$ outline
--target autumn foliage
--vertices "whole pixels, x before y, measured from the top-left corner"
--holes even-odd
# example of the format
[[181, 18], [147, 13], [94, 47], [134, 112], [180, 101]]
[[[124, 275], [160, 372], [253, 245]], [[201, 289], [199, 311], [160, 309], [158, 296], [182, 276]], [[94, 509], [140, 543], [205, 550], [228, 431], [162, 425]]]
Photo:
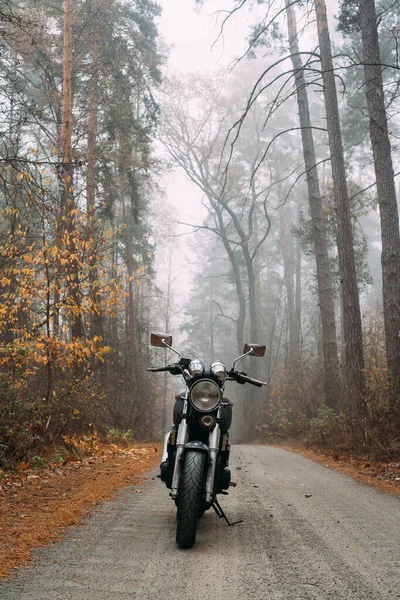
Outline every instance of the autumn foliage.
[[134, 430], [136, 439], [153, 435], [148, 411], [140, 410], [140, 403], [149, 390], [142, 368], [147, 358], [141, 348], [142, 339], [148, 338], [147, 316], [143, 314], [142, 288], [151, 287], [153, 251], [146, 219], [153, 171], [151, 161], [152, 130], [156, 122], [157, 107], [151, 91], [159, 82], [157, 36], [153, 20], [158, 11], [156, 4], [143, 2], [133, 8], [118, 0], [106, 5], [93, 0], [81, 6], [65, 1], [62, 12], [55, 6], [14, 6], [16, 19], [7, 20], [0, 69], [1, 125], [9, 133], [1, 140], [0, 249], [0, 467], [30, 460], [51, 444], [67, 443], [72, 435], [105, 435], [110, 428], [119, 431]]

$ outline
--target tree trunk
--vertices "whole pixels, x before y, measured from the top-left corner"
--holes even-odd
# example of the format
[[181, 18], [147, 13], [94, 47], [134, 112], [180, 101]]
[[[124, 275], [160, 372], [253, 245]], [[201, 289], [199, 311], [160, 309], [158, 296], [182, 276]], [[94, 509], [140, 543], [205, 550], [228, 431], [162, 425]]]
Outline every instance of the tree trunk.
[[298, 46], [296, 22], [294, 8], [290, 1], [286, 0], [286, 6], [290, 49], [294, 72], [302, 139], [304, 162], [305, 166], [316, 263], [318, 294], [322, 326], [322, 337], [324, 372], [325, 404], [337, 411], [340, 399], [340, 387], [337, 342], [334, 302], [327, 243], [322, 209], [322, 205], [311, 124], [306, 83]]
[[259, 335], [259, 331], [257, 310], [256, 291], [256, 279], [253, 260], [251, 256], [248, 244], [246, 242], [243, 246], [243, 253], [245, 261], [248, 279], [248, 295], [249, 307], [250, 329], [250, 335], [251, 339], [249, 341], [252, 343], [259, 343], [258, 337]]
[[126, 318], [126, 373], [124, 374], [125, 392], [126, 401], [128, 409], [127, 413], [128, 425], [133, 428], [136, 418], [136, 411], [138, 404], [138, 382], [139, 354], [134, 287], [134, 267], [133, 244], [133, 214], [132, 205], [126, 210], [127, 193], [125, 191], [128, 187], [128, 177], [129, 161], [131, 157], [131, 153], [129, 141], [124, 131], [119, 131], [119, 187], [121, 195], [121, 202], [122, 222], [125, 229], [125, 261], [128, 278], [128, 296]]
[[242, 353], [244, 345], [244, 329], [246, 314], [246, 302], [243, 290], [239, 266], [237, 262], [235, 254], [227, 242], [225, 247], [231, 262], [236, 290], [239, 303], [239, 311], [236, 323], [237, 345], [239, 354]]
[[233, 277], [239, 304], [239, 313], [236, 322], [236, 335], [239, 355], [242, 353], [244, 345], [244, 329], [246, 314], [246, 302], [241, 279], [240, 269], [234, 252], [228, 240], [222, 215], [221, 209], [211, 196], [208, 196], [209, 200], [215, 211], [218, 227], [221, 237], [224, 246], [229, 258], [233, 273]]
[[363, 0], [359, 5], [361, 25], [366, 93], [369, 116], [369, 127], [374, 161], [381, 226], [382, 252], [381, 258], [382, 270], [383, 307], [388, 374], [391, 380], [391, 387], [398, 399], [400, 394], [400, 247], [399, 220], [390, 144], [384, 98], [381, 61], [374, 0]]
[[346, 362], [347, 404], [351, 415], [355, 419], [366, 412], [365, 395], [364, 357], [363, 350], [362, 327], [353, 243], [353, 235], [346, 178], [337, 98], [330, 39], [327, 20], [325, 0], [316, 0], [315, 5], [322, 71], [327, 125], [332, 169], [333, 191], [337, 216], [337, 237], [343, 308], [344, 338]]
[[122, 217], [126, 227], [125, 238], [125, 259], [128, 276], [128, 297], [126, 349], [127, 355], [127, 368], [126, 379], [130, 382], [129, 389], [127, 389], [127, 397], [129, 409], [128, 416], [128, 424], [131, 428], [135, 418], [135, 412], [137, 405], [138, 387], [137, 383], [138, 379], [137, 375], [138, 371], [139, 354], [137, 334], [137, 327], [135, 310], [134, 287], [133, 251], [132, 236], [132, 232], [129, 221], [127, 218], [125, 206], [125, 197], [123, 194], [122, 201]]
[[214, 338], [214, 327], [213, 304], [213, 298], [212, 279], [210, 279], [209, 284], [209, 320], [210, 342], [210, 359], [211, 365], [215, 361]]
[[[295, 272], [296, 276], [295, 289], [295, 317], [296, 321], [295, 328], [295, 338], [294, 342], [297, 352], [298, 359], [301, 359], [302, 347], [302, 340], [301, 317], [302, 306], [301, 289], [301, 260], [302, 256], [301, 249], [301, 244], [298, 235], [296, 238], [296, 246], [295, 250], [296, 256], [296, 265]], [[300, 223], [300, 210], [298, 210], [297, 221], [297, 227]]]
[[[54, 291], [53, 296], [54, 313], [53, 322], [53, 327], [54, 337], [58, 339], [60, 335], [60, 325], [61, 293], [62, 278], [61, 257], [63, 249], [63, 240], [64, 222], [63, 220], [65, 212], [64, 203], [64, 187], [63, 178], [59, 179], [60, 193], [60, 203], [57, 221], [57, 236], [56, 241], [58, 252], [58, 257], [54, 265], [55, 270], [53, 287]], [[57, 131], [57, 147], [62, 150], [63, 144], [63, 139], [62, 135], [63, 129], [62, 99], [62, 95], [61, 93], [60, 102], [60, 110], [56, 111], [57, 119], [56, 123]]]
[[[261, 281], [260, 274], [261, 270], [260, 259], [260, 251], [257, 251], [254, 257], [255, 290], [256, 312], [259, 318], [261, 314]], [[259, 231], [258, 212], [256, 207], [254, 211], [253, 222], [254, 220], [254, 247], [258, 247], [259, 241]]]
[[97, 121], [98, 105], [98, 100], [97, 96], [98, 88], [98, 73], [99, 43], [96, 31], [93, 43], [93, 56], [89, 100], [88, 139], [88, 144], [87, 155], [88, 159], [87, 178], [87, 212], [89, 255], [89, 290], [92, 308], [92, 314], [90, 326], [92, 337], [97, 336], [103, 338], [103, 324], [98, 295], [98, 281], [97, 254], [95, 240], [96, 231], [94, 226], [95, 208], [95, 180], [96, 158]]
[[67, 274], [71, 324], [71, 338], [81, 338], [83, 333], [82, 327], [80, 295], [79, 286], [79, 266], [76, 252], [75, 237], [75, 227], [74, 223], [75, 213], [73, 179], [72, 125], [72, 27], [71, 0], [64, 0], [64, 28], [63, 61], [62, 127], [63, 173], [63, 196], [64, 216], [66, 225], [65, 242], [68, 263], [66, 268]]
[[287, 343], [287, 367], [293, 367], [298, 359], [298, 347], [295, 346], [296, 332], [295, 334], [296, 325], [295, 302], [294, 291], [293, 266], [293, 253], [291, 257], [288, 245], [288, 238], [284, 216], [283, 206], [281, 202], [279, 211], [281, 247], [284, 271], [283, 273], [284, 283], [286, 289], [287, 305], [288, 328]]
[[[170, 329], [172, 294], [172, 263], [173, 253], [171, 249], [168, 264], [168, 273], [166, 297], [166, 301], [164, 325], [164, 329], [165, 333], [169, 333]], [[163, 393], [162, 416], [162, 424], [161, 431], [165, 434], [167, 425], [167, 414], [168, 392], [168, 373], [164, 372], [164, 389]], [[167, 364], [168, 360], [166, 347], [164, 350], [164, 364]]]

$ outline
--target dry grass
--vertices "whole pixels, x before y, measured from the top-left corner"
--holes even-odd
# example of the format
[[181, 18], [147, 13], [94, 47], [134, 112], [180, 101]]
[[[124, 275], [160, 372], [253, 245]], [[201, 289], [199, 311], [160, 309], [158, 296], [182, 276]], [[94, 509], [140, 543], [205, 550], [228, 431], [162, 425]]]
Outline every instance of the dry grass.
[[105, 451], [102, 455], [71, 462], [63, 467], [41, 471], [29, 471], [16, 475], [9, 476], [0, 482], [0, 579], [10, 578], [14, 567], [26, 564], [32, 557], [32, 551], [41, 546], [56, 541], [69, 526], [82, 523], [82, 519], [93, 506], [105, 500], [114, 498], [115, 491], [126, 486], [138, 484], [141, 476], [159, 462], [159, 448], [152, 445], [136, 445], [125, 449]]
[[377, 488], [381, 491], [391, 494], [395, 496], [400, 496], [400, 462], [386, 462], [374, 461], [366, 457], [355, 457], [350, 454], [341, 454], [318, 451], [307, 450], [294, 445], [281, 445], [282, 448], [302, 455], [327, 467], [341, 472], [362, 482]]

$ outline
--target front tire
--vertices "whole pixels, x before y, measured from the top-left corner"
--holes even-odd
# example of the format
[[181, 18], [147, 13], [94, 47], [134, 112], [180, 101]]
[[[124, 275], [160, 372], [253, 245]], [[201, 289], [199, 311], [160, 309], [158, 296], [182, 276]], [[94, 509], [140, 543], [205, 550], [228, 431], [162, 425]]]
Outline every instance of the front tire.
[[195, 543], [196, 539], [197, 527], [202, 505], [205, 467], [206, 461], [206, 454], [198, 451], [188, 450], [185, 456], [179, 491], [179, 500], [177, 514], [177, 520], [176, 541], [179, 547], [183, 549], [192, 547]]

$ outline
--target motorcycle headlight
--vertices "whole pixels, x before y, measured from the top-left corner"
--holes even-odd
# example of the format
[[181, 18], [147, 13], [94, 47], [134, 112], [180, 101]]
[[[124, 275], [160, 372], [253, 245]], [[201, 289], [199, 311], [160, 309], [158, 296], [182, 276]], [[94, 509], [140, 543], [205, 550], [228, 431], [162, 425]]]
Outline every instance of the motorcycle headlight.
[[200, 412], [210, 412], [217, 408], [221, 399], [221, 391], [218, 385], [212, 380], [203, 379], [195, 383], [190, 390], [190, 401], [193, 407]]

